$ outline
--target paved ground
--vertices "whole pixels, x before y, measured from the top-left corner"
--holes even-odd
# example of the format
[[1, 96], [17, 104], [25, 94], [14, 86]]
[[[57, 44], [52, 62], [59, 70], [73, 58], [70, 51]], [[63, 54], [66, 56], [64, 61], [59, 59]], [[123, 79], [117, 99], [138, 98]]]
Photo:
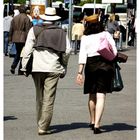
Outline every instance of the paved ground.
[[51, 128], [56, 130], [54, 134], [42, 136], [38, 136], [37, 131], [36, 123], [35, 100], [35, 91], [32, 79], [31, 77], [26, 78], [25, 76], [12, 75], [9, 71], [13, 58], [5, 57], [4, 60], [4, 140], [95, 140], [135, 140], [136, 138], [136, 48], [131, 48], [124, 51], [129, 57], [127, 63], [121, 65], [122, 70], [121, 71], [125, 87], [122, 91], [118, 93], [108, 94], [106, 100], [106, 104], [105, 111], [103, 115], [102, 124], [102, 128], [106, 131], [103, 133], [98, 135], [94, 135], [92, 131], [88, 128], [89, 116], [87, 104], [88, 96], [82, 94], [82, 87], [75, 84], [75, 79], [76, 75], [78, 66], [78, 55], [71, 55], [69, 63], [67, 76], [62, 80], [59, 81], [54, 111], [53, 119], [51, 124]]

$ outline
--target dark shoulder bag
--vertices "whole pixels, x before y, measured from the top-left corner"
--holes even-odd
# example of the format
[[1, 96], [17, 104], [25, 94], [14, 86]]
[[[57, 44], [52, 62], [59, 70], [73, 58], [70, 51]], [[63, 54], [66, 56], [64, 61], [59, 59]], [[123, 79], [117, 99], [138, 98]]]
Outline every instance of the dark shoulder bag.
[[117, 63], [114, 63], [114, 77], [112, 85], [112, 91], [116, 91], [117, 92], [121, 91], [124, 87], [122, 77], [120, 71], [121, 69]]

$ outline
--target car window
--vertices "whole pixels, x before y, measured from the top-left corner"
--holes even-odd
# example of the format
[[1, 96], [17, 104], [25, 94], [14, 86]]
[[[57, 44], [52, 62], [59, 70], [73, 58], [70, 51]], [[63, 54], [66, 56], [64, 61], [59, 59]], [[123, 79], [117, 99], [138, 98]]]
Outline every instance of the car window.
[[127, 11], [126, 7], [116, 7], [115, 10], [116, 13], [126, 13]]
[[[127, 9], [126, 5], [116, 5], [115, 9], [115, 13], [127, 13]], [[111, 6], [109, 5], [107, 9], [107, 13], [111, 13]]]
[[[94, 12], [94, 8], [86, 8], [83, 10], [83, 14], [84, 13], [88, 16], [92, 15]], [[99, 8], [95, 8], [95, 14], [99, 14], [98, 13]], [[106, 9], [100, 8], [103, 13], [106, 11], [104, 10]]]

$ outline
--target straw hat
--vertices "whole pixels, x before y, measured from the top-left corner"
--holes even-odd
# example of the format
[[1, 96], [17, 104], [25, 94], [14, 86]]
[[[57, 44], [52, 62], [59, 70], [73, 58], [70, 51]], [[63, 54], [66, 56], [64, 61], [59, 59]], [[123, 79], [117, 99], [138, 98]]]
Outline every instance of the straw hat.
[[85, 21], [88, 22], [93, 23], [97, 23], [98, 21], [98, 15], [96, 14], [89, 16], [85, 18]]
[[47, 21], [55, 21], [61, 19], [61, 17], [56, 15], [56, 9], [51, 7], [47, 7], [45, 10], [45, 14], [41, 15], [39, 15], [40, 18]]

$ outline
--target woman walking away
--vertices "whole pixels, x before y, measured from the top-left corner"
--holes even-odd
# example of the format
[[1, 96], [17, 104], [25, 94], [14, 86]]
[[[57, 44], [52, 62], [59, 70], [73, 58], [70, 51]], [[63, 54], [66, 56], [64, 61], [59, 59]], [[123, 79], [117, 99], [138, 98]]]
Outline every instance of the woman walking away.
[[[84, 34], [81, 39], [80, 49], [79, 56], [79, 67], [76, 81], [81, 86], [84, 80], [84, 94], [89, 94], [88, 107], [89, 107], [90, 119], [90, 126], [94, 133], [94, 134], [98, 134], [102, 132], [100, 128], [100, 123], [104, 109], [105, 103], [106, 93], [110, 93], [111, 91], [111, 84], [114, 72], [113, 67], [113, 62], [107, 60], [100, 55], [97, 51], [100, 45], [100, 39], [104, 37], [105, 38], [107, 39], [112, 46], [113, 51], [116, 56], [117, 54], [117, 50], [115, 46], [115, 42], [113, 38], [109, 32], [105, 31], [104, 30], [102, 23], [98, 21], [98, 15], [93, 15], [86, 18], [86, 20], [87, 24], [85, 28]], [[83, 71], [84, 69], [85, 79], [83, 79]]]

